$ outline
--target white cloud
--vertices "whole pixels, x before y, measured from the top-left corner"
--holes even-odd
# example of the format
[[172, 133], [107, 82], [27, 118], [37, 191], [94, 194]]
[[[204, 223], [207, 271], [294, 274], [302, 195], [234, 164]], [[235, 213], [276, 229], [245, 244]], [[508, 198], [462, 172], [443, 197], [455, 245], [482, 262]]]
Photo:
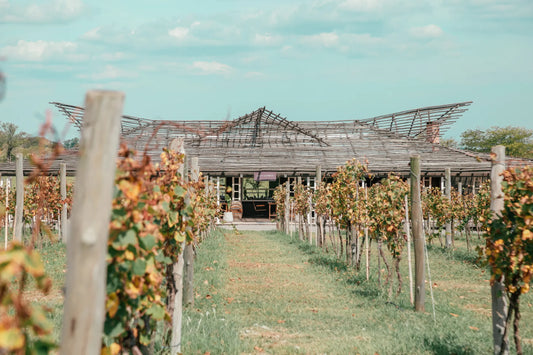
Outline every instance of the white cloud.
[[176, 38], [179, 40], [183, 40], [187, 38], [189, 34], [190, 31], [189, 28], [183, 27], [175, 27], [175, 28], [168, 31], [168, 34], [172, 37]]
[[43, 2], [35, 3], [27, 1], [15, 3], [8, 0], [0, 0], [0, 8], [2, 12], [0, 15], [0, 22], [11, 23], [52, 23], [69, 21], [79, 17], [84, 13], [85, 5], [82, 0], [48, 0]]
[[364, 12], [369, 12], [383, 8], [382, 7], [383, 0], [345, 0], [338, 6], [342, 9], [351, 11]]
[[231, 72], [232, 68], [228, 65], [221, 63], [213, 61], [209, 62], [203, 61], [197, 61], [192, 64], [192, 68], [200, 71], [205, 74], [227, 74]]
[[338, 45], [339, 43], [339, 36], [334, 32], [326, 32], [315, 35], [307, 36], [303, 36], [302, 41], [309, 44], [314, 45], [326, 47], [334, 47]]
[[100, 35], [101, 27], [97, 27], [88, 31], [84, 34], [82, 35], [82, 39], [92, 40], [96, 40], [101, 38], [101, 33]]
[[83, 79], [90, 79], [96, 81], [114, 80], [119, 79], [136, 77], [137, 75], [129, 71], [124, 70], [119, 68], [112, 65], [106, 65], [101, 71], [90, 74], [81, 74], [76, 77]]
[[280, 43], [282, 39], [282, 37], [280, 36], [272, 35], [268, 33], [264, 34], [256, 34], [254, 38], [254, 43], [258, 45], [269, 46], [276, 45]]
[[429, 38], [429, 39], [441, 37], [444, 33], [442, 29], [438, 26], [433, 24], [429, 24], [429, 25], [418, 27], [411, 28], [410, 32], [414, 37], [423, 38]]
[[52, 58], [57, 59], [77, 60], [82, 59], [82, 56], [76, 54], [77, 45], [75, 43], [66, 41], [58, 42], [53, 42], [38, 40], [40, 41], [31, 41], [19, 40], [15, 46], [7, 46], [0, 49], [0, 54], [9, 58], [9, 59], [21, 61], [31, 61], [35, 62], [47, 60]]

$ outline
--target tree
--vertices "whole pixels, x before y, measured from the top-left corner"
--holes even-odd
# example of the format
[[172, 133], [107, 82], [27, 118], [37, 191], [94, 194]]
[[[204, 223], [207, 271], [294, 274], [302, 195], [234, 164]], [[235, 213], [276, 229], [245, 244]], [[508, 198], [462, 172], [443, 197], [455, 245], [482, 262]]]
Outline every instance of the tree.
[[503, 145], [506, 147], [506, 152], [509, 156], [533, 159], [533, 130], [520, 127], [506, 126], [508, 127], [494, 127], [490, 128], [485, 131], [478, 129], [465, 131], [461, 135], [461, 148], [476, 152], [482, 152], [489, 153], [492, 146]]
[[79, 149], [79, 138], [76, 137], [71, 139], [65, 140], [63, 144], [66, 149]]
[[6, 160], [11, 162], [14, 157], [14, 152], [15, 148], [22, 144], [25, 137], [26, 137], [26, 133], [22, 132], [17, 132], [18, 126], [12, 123], [1, 123], [0, 128], [0, 145], [3, 146], [6, 152]]

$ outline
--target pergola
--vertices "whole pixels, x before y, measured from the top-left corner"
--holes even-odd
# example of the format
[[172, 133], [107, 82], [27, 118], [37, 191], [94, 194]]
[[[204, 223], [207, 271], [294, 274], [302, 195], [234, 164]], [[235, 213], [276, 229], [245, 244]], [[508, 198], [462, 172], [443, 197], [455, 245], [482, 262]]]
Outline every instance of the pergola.
[[[454, 174], [469, 175], [487, 175], [490, 169], [489, 157], [478, 157], [471, 153], [444, 147], [438, 143], [441, 136], [470, 106], [470, 101], [451, 104], [419, 108], [361, 120], [317, 121], [292, 121], [263, 107], [231, 121], [211, 120], [185, 121], [155, 120], [124, 115], [121, 124], [121, 138], [130, 147], [147, 154], [157, 161], [162, 148], [168, 146], [175, 137], [184, 139], [186, 152], [189, 157], [198, 157], [201, 172], [213, 176], [242, 176], [264, 171], [273, 172], [281, 176], [314, 175], [318, 165], [324, 173], [331, 173], [350, 159], [355, 158], [367, 164], [373, 174], [381, 175], [393, 172], [406, 175], [409, 170], [408, 162], [411, 155], [420, 154], [423, 173], [431, 175], [440, 175], [448, 166]], [[81, 107], [52, 102], [77, 128], [82, 129], [84, 109]]]

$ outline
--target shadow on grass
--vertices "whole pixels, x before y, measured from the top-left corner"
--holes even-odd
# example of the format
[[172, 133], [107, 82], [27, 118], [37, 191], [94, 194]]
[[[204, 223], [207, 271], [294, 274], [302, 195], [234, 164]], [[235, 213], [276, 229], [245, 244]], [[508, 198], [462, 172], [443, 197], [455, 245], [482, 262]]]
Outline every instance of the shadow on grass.
[[482, 263], [476, 251], [470, 251], [462, 249], [450, 250], [446, 249], [446, 248], [434, 245], [427, 245], [428, 251], [440, 254], [451, 260], [455, 260], [457, 261], [475, 266], [479, 268], [482, 267]]
[[435, 337], [430, 337], [426, 336], [424, 339], [424, 347], [433, 354], [443, 354], [470, 355], [476, 353], [467, 345], [457, 343], [457, 338], [451, 334], [447, 334], [444, 336], [435, 335]]

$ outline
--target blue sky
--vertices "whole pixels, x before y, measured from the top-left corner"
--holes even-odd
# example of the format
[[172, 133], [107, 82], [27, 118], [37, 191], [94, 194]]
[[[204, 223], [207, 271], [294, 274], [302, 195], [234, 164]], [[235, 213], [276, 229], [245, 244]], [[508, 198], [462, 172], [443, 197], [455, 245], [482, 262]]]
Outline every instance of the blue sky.
[[[320, 0], [312, 1], [206, 0], [190, 1], [160, 0], [114, 0], [98, 1], [76, 0], [0, 0], [0, 67], [8, 78], [6, 96], [0, 104], [0, 121], [14, 122], [24, 131], [36, 134], [51, 100], [81, 106], [88, 89], [108, 89], [125, 91], [125, 114], [155, 119], [214, 119], [235, 118], [263, 106], [292, 120], [324, 120], [361, 119], [418, 107], [473, 100], [473, 105], [446, 135], [457, 138], [466, 129], [513, 125], [533, 129], [533, 116], [529, 110], [533, 98], [533, 0]], [[67, 120], [54, 110], [54, 124], [61, 129]]]

